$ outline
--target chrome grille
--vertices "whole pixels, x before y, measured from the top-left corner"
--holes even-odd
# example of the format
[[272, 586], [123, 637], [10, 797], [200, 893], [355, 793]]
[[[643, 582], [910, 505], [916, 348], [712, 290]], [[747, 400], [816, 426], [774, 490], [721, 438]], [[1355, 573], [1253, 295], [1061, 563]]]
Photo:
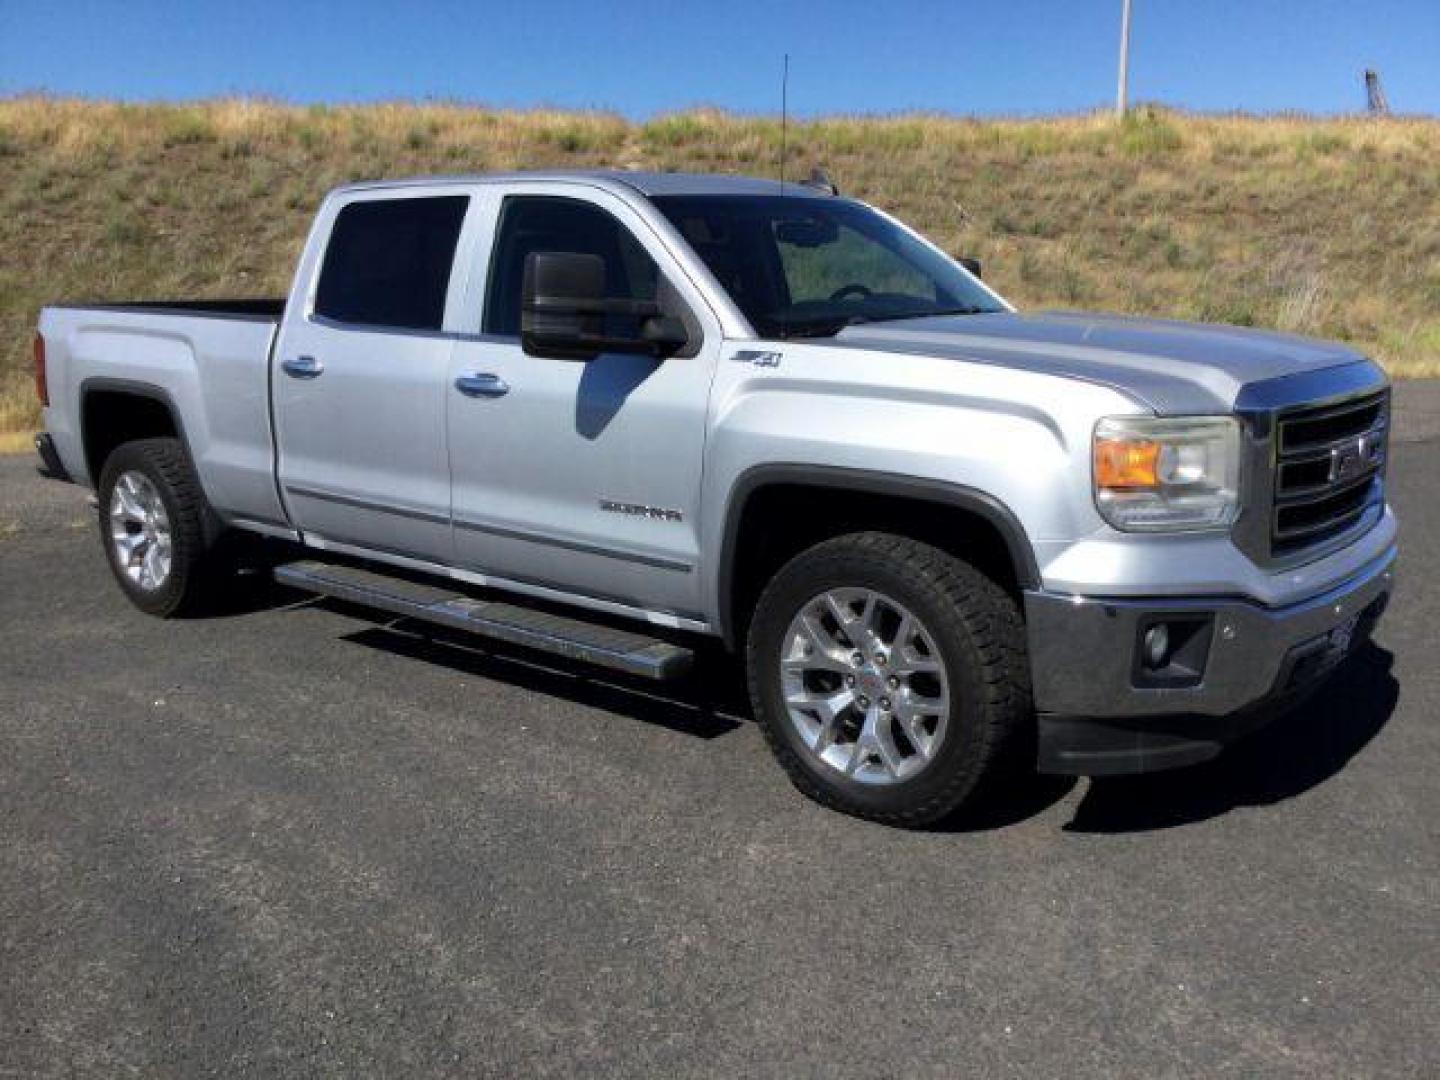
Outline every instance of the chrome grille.
[[1274, 493], [1270, 535], [1271, 555], [1280, 556], [1291, 554], [1336, 537], [1360, 522], [1370, 508], [1383, 498], [1381, 489], [1388, 442], [1389, 391], [1385, 390], [1339, 402], [1281, 412], [1276, 421]]

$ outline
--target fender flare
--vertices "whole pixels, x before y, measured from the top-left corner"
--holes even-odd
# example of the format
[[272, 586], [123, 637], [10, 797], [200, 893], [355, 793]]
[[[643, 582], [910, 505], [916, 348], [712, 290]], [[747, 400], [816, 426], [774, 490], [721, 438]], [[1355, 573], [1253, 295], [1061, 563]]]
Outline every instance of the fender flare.
[[971, 513], [993, 526], [1004, 542], [1020, 589], [1038, 589], [1041, 580], [1033, 548], [1019, 519], [1005, 503], [986, 492], [965, 485], [938, 480], [845, 467], [796, 464], [772, 464], [753, 467], [740, 474], [732, 486], [726, 505], [717, 580], [720, 633], [729, 647], [736, 647], [733, 602], [734, 571], [741, 522], [751, 496], [765, 487], [784, 485], [838, 488], [943, 505]]
[[159, 403], [165, 408], [170, 418], [183, 452], [195, 477], [203, 498], [203, 518], [206, 542], [212, 543], [223, 530], [221, 520], [211, 505], [193, 455], [181, 412], [169, 390], [155, 384], [105, 376], [92, 376], [82, 381], [78, 391], [81, 444], [92, 488], [98, 492], [103, 462], [90, 463], [89, 434], [85, 426], [86, 404], [89, 395], [98, 392], [121, 393], [143, 398]]
[[[169, 391], [158, 385], [131, 380], [104, 376], [92, 376], [82, 381], [79, 388], [79, 411], [81, 440], [87, 460], [87, 469], [92, 468], [89, 459], [89, 437], [85, 427], [86, 403], [91, 393], [102, 392], [122, 393], [155, 401], [164, 406], [193, 468], [194, 462], [182, 415]], [[92, 483], [98, 484], [98, 475], [92, 475]]]

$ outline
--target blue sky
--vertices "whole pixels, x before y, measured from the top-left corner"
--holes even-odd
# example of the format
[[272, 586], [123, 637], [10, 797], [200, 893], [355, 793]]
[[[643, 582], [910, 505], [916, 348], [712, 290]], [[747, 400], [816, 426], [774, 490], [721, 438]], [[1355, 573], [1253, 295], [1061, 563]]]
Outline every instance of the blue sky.
[[[740, 112], [778, 112], [781, 53], [791, 53], [791, 105], [796, 115], [924, 110], [982, 114], [1027, 114], [1081, 110], [1113, 101], [1120, 0], [944, 0], [829, 0], [825, 3], [748, 0], [714, 3], [541, 0], [513, 3], [232, 0], [89, 2], [0, 0], [0, 95], [31, 91], [144, 100], [252, 94], [306, 103], [399, 99], [440, 99], [508, 106], [550, 105], [612, 109], [636, 118], [695, 105], [716, 105]], [[1360, 71], [1377, 66], [1396, 111], [1440, 114], [1440, 0], [1135, 0], [1131, 98], [1200, 110], [1344, 112], [1363, 106]]]

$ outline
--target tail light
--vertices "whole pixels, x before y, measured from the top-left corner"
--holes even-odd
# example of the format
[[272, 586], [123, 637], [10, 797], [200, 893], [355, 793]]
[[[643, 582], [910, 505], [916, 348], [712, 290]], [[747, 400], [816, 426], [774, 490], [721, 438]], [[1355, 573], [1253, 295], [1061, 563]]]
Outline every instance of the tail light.
[[36, 393], [42, 407], [49, 407], [49, 400], [46, 367], [46, 351], [45, 340], [41, 334], [36, 333], [33, 344], [34, 369]]

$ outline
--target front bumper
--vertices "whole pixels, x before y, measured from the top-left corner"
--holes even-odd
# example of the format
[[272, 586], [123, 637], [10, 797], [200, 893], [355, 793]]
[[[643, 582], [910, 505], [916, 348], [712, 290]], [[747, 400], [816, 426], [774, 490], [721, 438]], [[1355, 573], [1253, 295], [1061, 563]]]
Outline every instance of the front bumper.
[[[1291, 699], [1316, 686], [1368, 634], [1383, 611], [1393, 587], [1396, 553], [1393, 547], [1351, 577], [1323, 593], [1285, 607], [1267, 608], [1247, 600], [1219, 598], [1098, 599], [1033, 591], [1025, 596], [1034, 699], [1039, 719], [1039, 765], [1042, 771], [1086, 775], [1144, 772], [1190, 764], [1216, 756], [1227, 742], [1260, 725]], [[1137, 674], [1137, 654], [1145, 626], [1165, 617], [1207, 619], [1209, 638], [1204, 667], [1194, 685], [1146, 685]], [[1355, 616], [1353, 633], [1331, 634]]]

